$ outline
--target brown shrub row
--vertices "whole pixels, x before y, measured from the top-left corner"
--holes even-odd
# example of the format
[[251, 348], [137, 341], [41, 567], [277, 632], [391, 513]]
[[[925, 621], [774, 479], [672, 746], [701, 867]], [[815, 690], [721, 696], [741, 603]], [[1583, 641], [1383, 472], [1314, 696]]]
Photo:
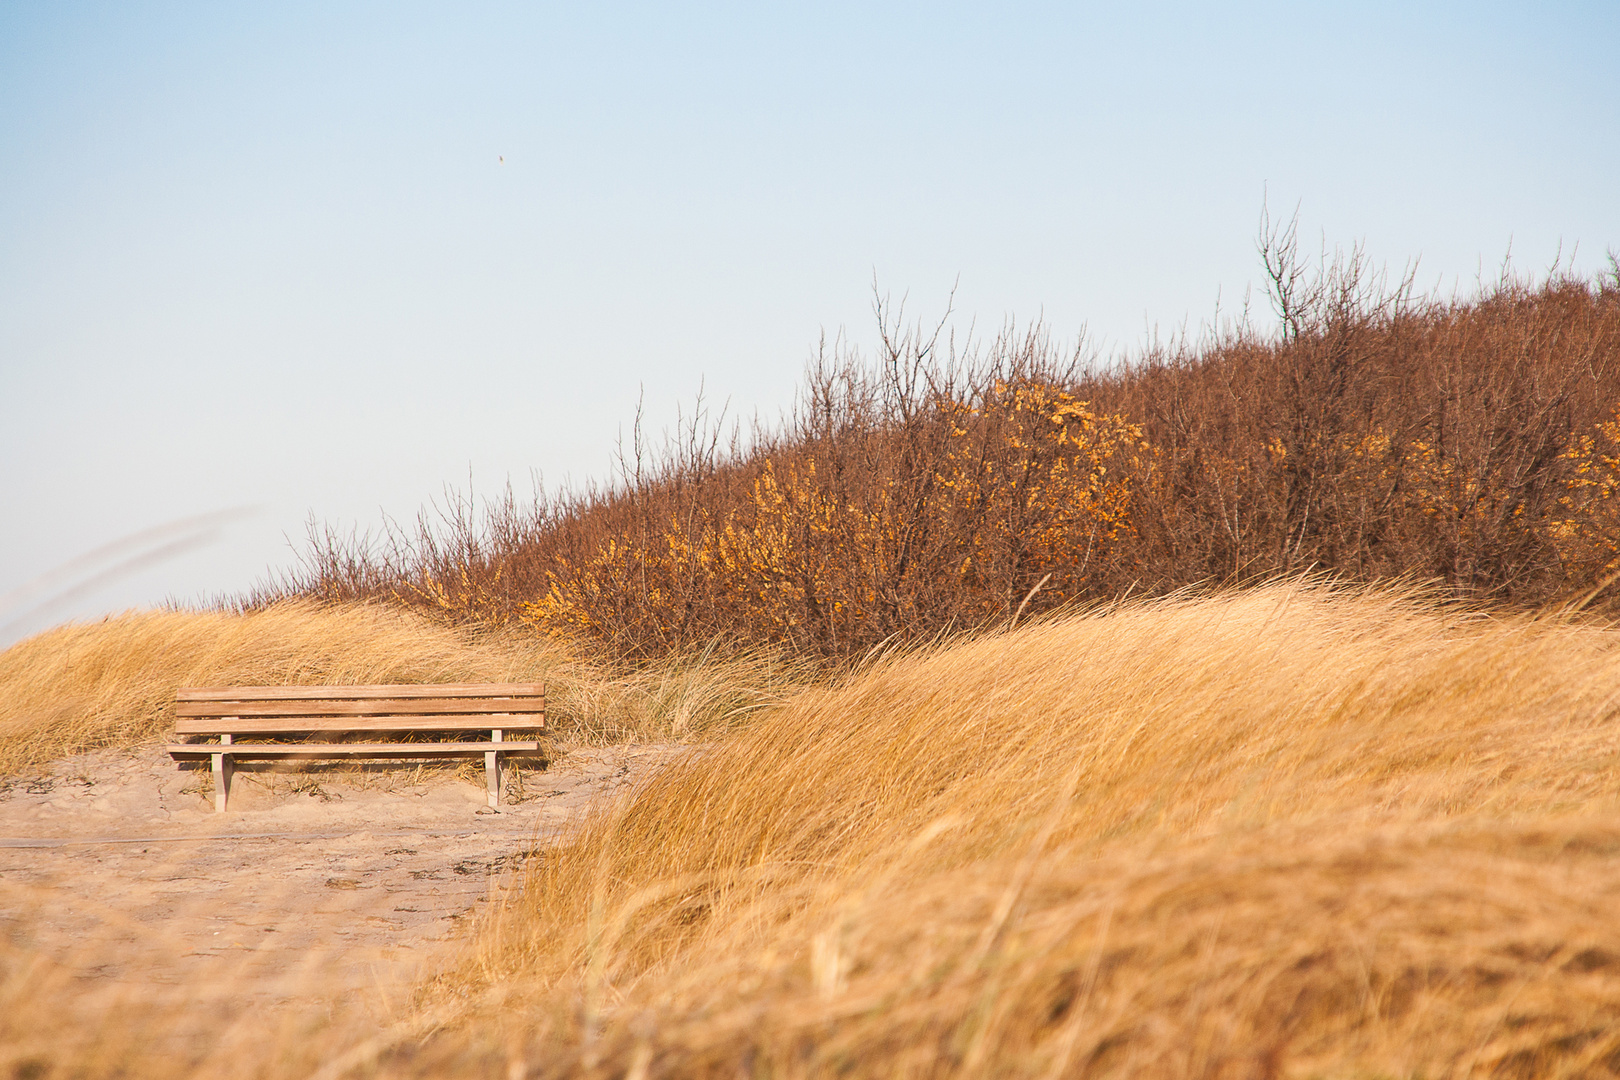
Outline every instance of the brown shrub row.
[[653, 656], [716, 638], [775, 644], [828, 657], [859, 655], [880, 642], [990, 623], [1063, 605], [1213, 582], [1256, 581], [1315, 569], [1366, 582], [1401, 578], [1437, 583], [1469, 599], [1522, 607], [1570, 600], [1598, 587], [1620, 566], [1620, 280], [1585, 281], [1554, 273], [1538, 283], [1509, 278], [1469, 299], [1418, 297], [1407, 280], [1389, 288], [1353, 254], [1307, 270], [1288, 231], [1261, 245], [1281, 329], [1262, 334], [1245, 318], [1198, 341], [1181, 339], [1111, 365], [1057, 346], [1039, 330], [975, 344], [905, 326], [893, 309], [878, 305], [881, 351], [873, 364], [850, 349], [822, 347], [786, 420], [726, 439], [701, 411], [659, 450], [636, 436], [614, 487], [504, 501], [481, 514], [467, 501], [380, 544], [318, 532], [302, 568], [256, 592], [250, 605], [293, 594], [331, 600], [386, 598], [461, 621], [521, 622], [603, 643], [622, 655]]

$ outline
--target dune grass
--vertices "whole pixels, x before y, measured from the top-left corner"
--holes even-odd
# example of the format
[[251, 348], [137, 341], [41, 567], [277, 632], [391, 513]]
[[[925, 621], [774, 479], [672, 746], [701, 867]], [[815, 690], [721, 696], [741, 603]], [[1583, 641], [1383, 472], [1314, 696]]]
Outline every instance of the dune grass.
[[183, 686], [535, 681], [547, 682], [549, 718], [565, 740], [596, 743], [701, 737], [733, 724], [812, 673], [769, 653], [722, 654], [711, 648], [678, 655], [653, 670], [617, 670], [582, 659], [555, 641], [532, 632], [450, 627], [409, 611], [377, 604], [322, 605], [289, 600], [246, 613], [163, 610], [134, 611], [90, 623], [69, 623], [0, 651], [0, 776], [11, 775], [84, 751], [156, 741], [172, 726], [174, 691]]
[[483, 990], [491, 1004], [478, 1020], [384, 1058], [380, 1075], [429, 1075], [458, 1068], [492, 1076], [519, 1061], [545, 1075], [724, 1076], [1313, 1076], [1605, 1075], [1620, 1071], [1620, 928], [1609, 907], [1620, 878], [1620, 634], [1552, 619], [1499, 619], [1437, 609], [1409, 596], [1292, 584], [1210, 599], [1181, 599], [1068, 618], [879, 662], [837, 688], [812, 690], [592, 820], [575, 842], [534, 866], [523, 897], [485, 927], [474, 962], [446, 988]]
[[[232, 1056], [209, 1060], [210, 1075], [581, 1077], [1415, 1077], [1620, 1075], [1620, 713], [1620, 632], [1559, 618], [1497, 617], [1437, 606], [1411, 594], [1295, 583], [1223, 595], [1140, 602], [889, 655], [703, 739], [704, 748], [589, 818], [572, 840], [532, 859], [516, 893], [470, 937], [464, 959], [386, 1017], [345, 1011], [231, 1027]], [[148, 1050], [169, 1020], [146, 1015], [95, 1029], [86, 1074], [174, 1075], [176, 1063]], [[15, 1003], [10, 1023], [49, 1016], [50, 998], [14, 963], [0, 985]]]

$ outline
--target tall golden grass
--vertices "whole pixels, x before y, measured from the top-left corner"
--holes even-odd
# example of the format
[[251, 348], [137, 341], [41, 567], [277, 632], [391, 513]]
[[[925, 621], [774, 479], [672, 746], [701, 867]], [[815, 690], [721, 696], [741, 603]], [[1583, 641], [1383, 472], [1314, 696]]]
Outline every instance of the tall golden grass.
[[1620, 635], [1558, 619], [1498, 618], [1436, 608], [1410, 596], [1296, 584], [1207, 599], [1181, 598], [1072, 617], [877, 662], [839, 688], [812, 690], [591, 820], [577, 839], [533, 867], [522, 898], [484, 929], [474, 964], [449, 990], [484, 987], [483, 1017], [383, 1057], [378, 1075], [484, 1074], [610, 1076], [1543, 1076], [1620, 1074], [1620, 925], [1611, 906], [1620, 880]]
[[722, 654], [711, 648], [685, 652], [652, 670], [611, 669], [574, 655], [558, 642], [518, 629], [497, 630], [451, 627], [406, 610], [374, 604], [326, 605], [290, 600], [247, 613], [166, 610], [134, 611], [91, 623], [70, 623], [32, 637], [0, 653], [0, 777], [89, 750], [156, 740], [172, 725], [175, 690], [184, 686], [516, 681], [547, 682], [549, 718], [566, 738], [593, 743], [701, 736], [735, 723], [811, 672], [770, 653]]
[[[584, 1077], [1284, 1077], [1602, 1076], [1620, 1074], [1620, 696], [1620, 632], [1562, 617], [1502, 617], [1437, 605], [1417, 595], [1299, 582], [1236, 593], [1121, 605], [876, 658], [835, 685], [811, 687], [725, 734], [587, 820], [573, 839], [532, 861], [518, 891], [470, 940], [463, 965], [434, 979], [403, 1011], [233, 1020], [230, 1056], [208, 1058], [208, 1075]], [[133, 1012], [97, 1028], [85, 1054], [48, 1057], [54, 1075], [176, 1075], [185, 1065], [156, 1052], [165, 1024], [195, 1028], [198, 1017]], [[0, 986], [36, 1046], [69, 979], [49, 987], [9, 953]]]

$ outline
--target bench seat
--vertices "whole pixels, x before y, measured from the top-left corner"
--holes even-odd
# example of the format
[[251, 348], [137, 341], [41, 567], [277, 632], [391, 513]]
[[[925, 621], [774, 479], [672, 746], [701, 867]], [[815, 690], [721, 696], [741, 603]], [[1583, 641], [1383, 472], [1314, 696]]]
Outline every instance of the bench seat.
[[539, 741], [500, 741], [477, 741], [438, 743], [243, 743], [189, 743], [168, 745], [167, 750], [176, 760], [208, 758], [221, 751], [221, 745], [228, 746], [230, 755], [239, 760], [290, 758], [351, 758], [406, 759], [416, 757], [477, 757], [491, 751], [512, 755], [530, 755], [544, 753]]
[[[544, 684], [462, 684], [184, 688], [177, 693], [176, 737], [202, 740], [170, 743], [166, 749], [177, 761], [212, 760], [216, 810], [226, 810], [235, 760], [316, 759], [390, 759], [484, 757], [489, 806], [499, 807], [502, 757], [544, 755], [543, 745], [538, 740], [503, 738], [511, 730], [547, 734]], [[293, 739], [313, 735], [381, 735], [410, 733], [462, 734], [488, 733], [484, 740], [438, 741], [236, 742], [237, 737]]]

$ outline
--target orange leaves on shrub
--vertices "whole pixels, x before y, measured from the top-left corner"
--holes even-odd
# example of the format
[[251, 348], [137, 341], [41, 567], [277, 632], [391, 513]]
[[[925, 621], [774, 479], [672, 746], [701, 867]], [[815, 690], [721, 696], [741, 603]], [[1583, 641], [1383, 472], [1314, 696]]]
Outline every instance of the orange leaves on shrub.
[[[1131, 534], [1134, 491], [1152, 480], [1152, 452], [1139, 427], [1120, 416], [1094, 413], [1085, 402], [1053, 386], [1026, 378], [996, 381], [981, 401], [939, 398], [928, 403], [929, 453], [924, 478], [853, 469], [848, 444], [778, 445], [738, 470], [746, 475], [710, 479], [730, 496], [667, 511], [604, 540], [582, 563], [559, 557], [550, 568], [545, 595], [524, 607], [520, 617], [535, 626], [613, 639], [620, 612], [608, 594], [634, 595], [640, 609], [665, 627], [690, 618], [704, 634], [743, 626], [752, 638], [838, 652], [864, 647], [891, 633], [894, 602], [924, 573], [957, 622], [978, 622], [1004, 614], [1022, 596], [1017, 584], [1037, 568], [1061, 567], [1050, 588], [1056, 597], [1082, 595], [1094, 567], [1109, 563], [1121, 536]], [[903, 453], [898, 434], [874, 423], [859, 447], [887, 462]]]
[[293, 594], [327, 599], [388, 598], [456, 621], [522, 623], [556, 634], [595, 641], [626, 657], [650, 657], [720, 638], [828, 657], [855, 657], [880, 644], [1010, 619], [1039, 583], [1031, 613], [1067, 603], [1325, 570], [1356, 581], [1403, 579], [1435, 583], [1462, 597], [1523, 608], [1584, 596], [1620, 567], [1620, 281], [1508, 280], [1472, 299], [1415, 299], [1406, 285], [1381, 292], [1354, 256], [1310, 274], [1290, 265], [1293, 251], [1267, 251], [1284, 328], [1269, 336], [1244, 323], [1108, 366], [1078, 350], [1065, 355], [1038, 330], [965, 345], [901, 324], [880, 304], [878, 355], [822, 351], [810, 365], [802, 394], [781, 425], [725, 434], [700, 412], [660, 449], [648, 450], [639, 434], [614, 486], [497, 504], [480, 518], [466, 500], [379, 548], [318, 533], [304, 569], [261, 591], [250, 604]]

